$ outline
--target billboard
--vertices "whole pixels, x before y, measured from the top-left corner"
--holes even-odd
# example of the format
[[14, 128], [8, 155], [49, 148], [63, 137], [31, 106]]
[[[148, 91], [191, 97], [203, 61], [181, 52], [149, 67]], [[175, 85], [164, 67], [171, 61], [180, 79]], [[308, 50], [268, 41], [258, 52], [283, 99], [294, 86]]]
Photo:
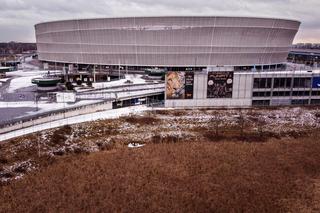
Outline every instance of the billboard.
[[193, 93], [194, 77], [194, 73], [190, 72], [176, 72], [170, 71], [166, 73], [166, 98], [169, 99], [193, 99]]
[[220, 72], [208, 72], [207, 91], [207, 98], [232, 98], [233, 80], [233, 72], [222, 72], [218, 71]]
[[319, 76], [317, 77], [313, 77], [312, 88], [320, 88], [320, 77]]

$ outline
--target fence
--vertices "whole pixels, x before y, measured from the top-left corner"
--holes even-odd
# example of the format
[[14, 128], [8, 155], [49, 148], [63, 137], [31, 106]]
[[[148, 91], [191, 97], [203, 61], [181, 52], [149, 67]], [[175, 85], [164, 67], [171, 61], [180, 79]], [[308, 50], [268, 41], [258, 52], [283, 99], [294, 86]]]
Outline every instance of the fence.
[[[157, 96], [163, 94], [163, 91], [154, 91], [153, 93], [143, 94], [134, 94], [130, 96], [124, 97], [117, 99], [112, 99], [101, 102], [83, 106], [73, 107], [73, 108], [57, 110], [26, 117], [25, 118], [15, 119], [7, 123], [0, 125], [0, 134], [7, 133], [12, 131], [29, 127], [37, 125], [51, 122], [80, 115], [83, 115], [93, 113], [100, 111], [109, 110], [113, 109], [113, 103], [117, 101], [129, 100], [134, 99], [146, 97], [152, 97]], [[152, 106], [152, 101], [155, 104], [161, 104], [161, 101], [157, 100], [153, 100], [150, 102], [145, 103], [149, 106]]]
[[54, 121], [58, 120], [75, 116], [87, 114], [96, 112], [104, 110], [112, 109], [112, 101], [105, 101], [107, 102], [102, 102], [89, 105], [81, 106], [76, 107], [67, 109], [53, 111], [36, 115], [34, 116], [30, 116], [25, 118], [19, 119], [14, 120], [9, 123], [4, 124], [0, 126], [0, 134], [6, 133], [11, 131], [20, 129], [33, 126], [36, 125]]

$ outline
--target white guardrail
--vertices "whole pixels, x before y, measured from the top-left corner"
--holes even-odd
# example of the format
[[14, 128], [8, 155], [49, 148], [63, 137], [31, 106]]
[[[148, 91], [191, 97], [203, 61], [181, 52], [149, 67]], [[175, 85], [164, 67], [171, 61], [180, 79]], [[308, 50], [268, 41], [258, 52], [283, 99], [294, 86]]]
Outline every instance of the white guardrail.
[[27, 120], [23, 121], [19, 121], [14, 123], [8, 124], [4, 126], [0, 129], [0, 136], [2, 135], [1, 134], [16, 130], [25, 128], [33, 126], [40, 124], [46, 123], [63, 119], [80, 115], [88, 114], [100, 111], [113, 109], [112, 108], [112, 101], [108, 101], [110, 102], [102, 102], [89, 105], [81, 106], [74, 108], [68, 109], [63, 111], [48, 113], [44, 115], [37, 117], [31, 118]]
[[68, 109], [59, 110], [42, 114], [35, 117], [27, 118], [23, 119], [1, 126], [0, 131], [0, 139], [2, 134], [7, 133], [12, 131], [26, 128], [41, 124], [48, 123], [76, 116], [89, 114], [101, 111], [112, 110], [113, 108], [113, 102], [117, 100], [124, 100], [128, 99], [137, 98], [147, 97], [163, 93], [163, 90], [159, 90], [148, 91], [148, 93], [143, 93], [142, 91], [138, 92], [133, 92], [125, 95], [121, 95], [117, 97], [117, 99], [96, 103], [88, 105], [80, 106]]

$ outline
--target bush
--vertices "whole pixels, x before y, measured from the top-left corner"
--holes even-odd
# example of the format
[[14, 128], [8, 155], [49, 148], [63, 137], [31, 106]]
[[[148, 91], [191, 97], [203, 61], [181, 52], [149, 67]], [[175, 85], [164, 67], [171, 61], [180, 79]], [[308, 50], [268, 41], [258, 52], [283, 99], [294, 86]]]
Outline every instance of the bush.
[[103, 150], [101, 151], [107, 150], [111, 150], [115, 148], [115, 145], [113, 141], [104, 142], [100, 142], [100, 141], [96, 143], [99, 148], [99, 150]]
[[8, 159], [4, 156], [2, 156], [4, 155], [0, 156], [0, 164], [4, 164], [8, 163]]
[[0, 173], [0, 178], [13, 178], [14, 177], [14, 173], [13, 173], [10, 171], [7, 171]]
[[68, 125], [61, 127], [54, 131], [52, 136], [50, 140], [51, 143], [54, 144], [63, 144], [67, 139], [69, 134], [70, 135], [72, 132], [72, 128]]
[[79, 87], [80, 86], [82, 85], [82, 81], [81, 80], [77, 80], [76, 83]]
[[66, 82], [66, 86], [67, 90], [73, 90], [74, 88], [73, 84], [70, 82]]
[[154, 117], [148, 116], [139, 117], [135, 116], [128, 116], [130, 117], [126, 117], [125, 120], [127, 122], [133, 124], [149, 125], [153, 125], [160, 122], [160, 119]]
[[73, 152], [76, 154], [89, 154], [89, 153], [85, 148], [81, 147], [76, 147]]
[[179, 136], [173, 135], [162, 136], [160, 135], [154, 135], [153, 137], [152, 135], [151, 141], [154, 143], [176, 143], [181, 141], [181, 138]]
[[203, 137], [207, 139], [208, 141], [213, 142], [217, 142], [222, 140], [226, 138], [221, 134], [220, 134], [216, 135], [218, 134], [214, 131], [206, 131], [203, 133]]
[[18, 166], [12, 171], [19, 173], [25, 173], [28, 169], [28, 164], [22, 164]]
[[92, 87], [92, 83], [93, 82], [89, 81], [87, 82], [87, 86]]

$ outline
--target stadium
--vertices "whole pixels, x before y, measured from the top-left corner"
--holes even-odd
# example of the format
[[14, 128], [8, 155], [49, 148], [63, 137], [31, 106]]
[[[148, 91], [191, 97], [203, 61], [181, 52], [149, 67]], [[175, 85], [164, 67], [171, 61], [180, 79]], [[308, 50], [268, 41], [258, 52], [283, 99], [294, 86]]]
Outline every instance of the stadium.
[[255, 18], [225, 17], [135, 17], [131, 18], [115, 18], [95, 19], [73, 20], [42, 23], [35, 26], [39, 59], [43, 61], [87, 65], [123, 65], [133, 67], [202, 67], [222, 65], [229, 66], [274, 65], [285, 62], [291, 45], [300, 23], [295, 21], [277, 19]]
[[59, 66], [72, 71], [105, 71], [125, 69], [130, 72], [137, 72], [149, 69], [161, 69], [166, 72], [165, 95], [165, 106], [170, 107], [241, 107], [278, 105], [307, 104], [318, 103], [318, 72], [289, 71], [286, 65], [287, 57], [293, 41], [300, 25], [300, 21], [282, 19], [237, 17], [193, 16], [183, 17], [137, 17], [70, 20], [41, 23], [35, 26], [38, 54], [39, 60], [52, 66]]

